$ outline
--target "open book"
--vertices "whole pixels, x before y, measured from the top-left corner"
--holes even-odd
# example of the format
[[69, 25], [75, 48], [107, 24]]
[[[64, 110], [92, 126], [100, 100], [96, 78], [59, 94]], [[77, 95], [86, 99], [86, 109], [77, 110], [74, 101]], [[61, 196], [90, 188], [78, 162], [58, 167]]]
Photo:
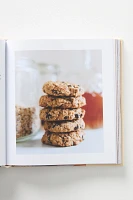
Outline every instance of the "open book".
[[102, 164], [122, 164], [122, 159], [121, 152], [122, 148], [121, 143], [121, 100], [120, 77], [120, 67], [121, 61], [120, 51], [121, 41], [113, 39], [43, 39], [39, 40], [5, 40], [0, 40], [0, 120], [0, 166], [10, 165], [8, 166], [47, 165], [67, 165]]

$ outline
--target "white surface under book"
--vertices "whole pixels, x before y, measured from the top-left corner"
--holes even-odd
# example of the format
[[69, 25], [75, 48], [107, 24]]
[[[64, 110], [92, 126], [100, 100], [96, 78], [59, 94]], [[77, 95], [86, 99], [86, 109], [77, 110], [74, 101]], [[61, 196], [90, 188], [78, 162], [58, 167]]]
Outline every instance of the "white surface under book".
[[[121, 150], [122, 152], [121, 137], [122, 133], [121, 126], [121, 87], [120, 83], [121, 67], [121, 41], [114, 39], [43, 39], [39, 40], [12, 40], [0, 40], [0, 92], [1, 90], [0, 99], [0, 166], [10, 165], [8, 166], [45, 165], [57, 165], [102, 164], [122, 164], [122, 159]], [[59, 101], [65, 102], [66, 100], [71, 102], [77, 98], [73, 92], [70, 96], [64, 93], [64, 96], [58, 91], [51, 90], [52, 95], [47, 92], [42, 91], [42, 87], [48, 81], [52, 81], [53, 84], [59, 81], [69, 87], [74, 84], [78, 87], [84, 87], [84, 94], [79, 94], [79, 97], [83, 95], [86, 100], [86, 104], [82, 107], [85, 111], [85, 116], [75, 114], [75, 118], [70, 119], [71, 116], [64, 116], [64, 109], [71, 113], [76, 112], [80, 104], [73, 103], [69, 108], [58, 106]], [[70, 125], [70, 131], [63, 130], [63, 131], [55, 133], [56, 129], [53, 132], [44, 130], [43, 123], [48, 123], [40, 120], [39, 115], [40, 109], [45, 109], [48, 104], [53, 106], [49, 107], [49, 112], [53, 110], [61, 113], [64, 119], [59, 121], [57, 116], [54, 117], [51, 123], [56, 123], [56, 126], [61, 126], [62, 123], [76, 123], [79, 117], [83, 118], [85, 125], [85, 129], [82, 128], [72, 129]], [[42, 95], [47, 95], [50, 100], [44, 102], [45, 106], [39, 107], [39, 100]], [[78, 131], [84, 131], [84, 137], [78, 136]], [[41, 141], [44, 134], [47, 138], [47, 143]], [[53, 146], [54, 136], [58, 142], [58, 145]], [[48, 112], [47, 115], [49, 120], [51, 116]], [[52, 98], [57, 102], [52, 104]], [[70, 137], [70, 133], [75, 135]], [[53, 139], [50, 135], [54, 135]]]

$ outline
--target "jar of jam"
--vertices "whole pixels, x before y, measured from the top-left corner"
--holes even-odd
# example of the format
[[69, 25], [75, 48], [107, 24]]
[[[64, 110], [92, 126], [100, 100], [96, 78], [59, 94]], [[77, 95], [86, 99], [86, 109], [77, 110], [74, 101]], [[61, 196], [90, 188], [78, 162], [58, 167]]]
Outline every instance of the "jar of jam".
[[77, 84], [82, 85], [85, 90], [85, 92], [83, 96], [86, 98], [86, 105], [82, 108], [86, 111], [84, 119], [86, 126], [87, 129], [94, 129], [99, 128], [103, 126], [103, 104], [102, 85], [102, 52], [99, 50], [87, 50], [83, 51], [80, 51], [80, 55], [79, 53], [80, 58], [76, 58], [80, 60], [81, 65], [75, 65], [71, 70], [70, 68], [68, 73], [64, 72], [63, 75], [61, 74], [62, 79], [60, 80], [63, 80]]
[[[102, 86], [102, 63], [100, 63], [100, 58], [99, 61], [99, 66], [97, 66], [93, 67], [92, 55], [91, 51], [85, 51], [85, 56], [84, 73], [84, 80], [82, 84], [85, 89], [85, 92], [83, 96], [86, 98], [86, 105], [82, 108], [84, 108], [86, 112], [84, 117], [85, 125], [86, 123], [86, 128], [90, 128], [92, 129], [99, 128], [103, 126], [103, 105]], [[93, 54], [94, 56], [94, 53]], [[95, 58], [96, 60], [96, 57]]]

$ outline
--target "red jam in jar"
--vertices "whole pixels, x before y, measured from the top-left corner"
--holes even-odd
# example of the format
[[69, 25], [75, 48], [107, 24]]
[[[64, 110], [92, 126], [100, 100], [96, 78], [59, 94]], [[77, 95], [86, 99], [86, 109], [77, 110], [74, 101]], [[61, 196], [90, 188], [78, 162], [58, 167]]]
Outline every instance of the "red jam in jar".
[[95, 93], [91, 93], [85, 92], [85, 94], [83, 95], [86, 99], [86, 105], [82, 108], [86, 111], [84, 119], [86, 127], [87, 128], [93, 129], [102, 127], [103, 125], [103, 98], [101, 94]]

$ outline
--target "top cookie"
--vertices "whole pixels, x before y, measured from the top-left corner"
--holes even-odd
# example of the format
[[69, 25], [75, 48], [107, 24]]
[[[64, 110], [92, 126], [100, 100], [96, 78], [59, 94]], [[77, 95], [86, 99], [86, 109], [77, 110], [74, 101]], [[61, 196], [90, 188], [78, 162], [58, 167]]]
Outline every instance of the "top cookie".
[[74, 84], [69, 84], [71, 83], [56, 81], [58, 82], [49, 81], [45, 83], [43, 87], [43, 91], [49, 95], [56, 96], [71, 96], [76, 97], [81, 95], [84, 94], [84, 91], [82, 87], [78, 85]]

